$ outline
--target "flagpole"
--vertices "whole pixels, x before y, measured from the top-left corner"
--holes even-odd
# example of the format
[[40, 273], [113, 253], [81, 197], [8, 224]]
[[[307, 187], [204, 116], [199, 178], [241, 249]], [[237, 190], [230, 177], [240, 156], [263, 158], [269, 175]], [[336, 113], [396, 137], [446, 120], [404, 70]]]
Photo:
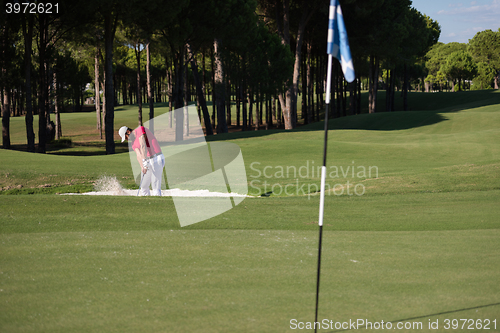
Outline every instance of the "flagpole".
[[327, 142], [328, 140], [328, 126], [330, 97], [331, 83], [332, 61], [333, 55], [328, 53], [327, 85], [326, 86], [325, 110], [324, 129], [324, 141], [323, 162], [321, 174], [320, 202], [319, 213], [319, 219], [318, 223], [319, 227], [319, 239], [318, 254], [317, 275], [316, 298], [316, 305], [314, 326], [316, 331], [316, 324], [318, 317], [319, 288], [320, 284], [321, 253], [322, 251], [322, 232], [323, 228], [324, 206], [325, 187], [326, 175]]
[[337, 0], [330, 0], [327, 45], [328, 62], [325, 106], [324, 137], [324, 141], [323, 164], [321, 174], [320, 204], [319, 211], [319, 239], [318, 256], [317, 275], [316, 298], [316, 306], [314, 328], [317, 333], [319, 293], [322, 244], [322, 235], [324, 211], [324, 206], [325, 186], [327, 169], [326, 168], [328, 132], [328, 115], [330, 99], [332, 64], [333, 57], [339, 60], [341, 64], [344, 76], [348, 82], [353, 82], [355, 78], [355, 74], [346, 31], [341, 8]]

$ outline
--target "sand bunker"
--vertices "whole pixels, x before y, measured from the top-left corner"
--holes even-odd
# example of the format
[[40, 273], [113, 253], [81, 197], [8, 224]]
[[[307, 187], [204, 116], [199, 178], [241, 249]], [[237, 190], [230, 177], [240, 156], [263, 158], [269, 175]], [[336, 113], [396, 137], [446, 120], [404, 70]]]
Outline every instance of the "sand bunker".
[[[243, 195], [235, 193], [227, 193], [211, 192], [207, 190], [202, 190], [192, 191], [176, 189], [169, 190], [161, 190], [162, 196], [190, 197], [248, 197], [247, 195]], [[119, 196], [137, 196], [139, 190], [133, 190], [123, 189], [120, 191], [97, 191], [81, 193], [64, 193], [64, 195], [96, 195]]]
[[[94, 183], [94, 192], [76, 193], [64, 193], [64, 195], [95, 195], [118, 196], [138, 196], [138, 190], [124, 189], [119, 182], [114, 176], [102, 176]], [[167, 190], [161, 190], [162, 196], [191, 197], [247, 197], [249, 196], [235, 193], [229, 193], [211, 192], [207, 190], [199, 190], [193, 191], [177, 189], [171, 189]]]

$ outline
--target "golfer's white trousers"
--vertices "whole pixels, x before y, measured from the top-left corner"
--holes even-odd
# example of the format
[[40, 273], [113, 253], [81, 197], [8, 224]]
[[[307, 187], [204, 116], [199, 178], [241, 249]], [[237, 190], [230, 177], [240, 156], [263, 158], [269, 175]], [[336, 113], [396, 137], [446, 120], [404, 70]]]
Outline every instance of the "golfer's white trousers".
[[[148, 196], [150, 195], [155, 196], [161, 196], [162, 173], [165, 163], [164, 154], [159, 154], [150, 160], [150, 165], [147, 171], [143, 176], [140, 189], [139, 196]], [[152, 189], [150, 192], [150, 185]]]

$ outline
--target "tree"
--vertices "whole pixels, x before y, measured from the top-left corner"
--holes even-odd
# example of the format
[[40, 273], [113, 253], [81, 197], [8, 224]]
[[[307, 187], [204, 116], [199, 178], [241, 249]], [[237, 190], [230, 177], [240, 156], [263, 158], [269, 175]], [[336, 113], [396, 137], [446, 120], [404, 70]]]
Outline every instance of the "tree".
[[22, 28], [24, 43], [24, 70], [25, 86], [26, 112], [25, 121], [27, 137], [27, 148], [28, 152], [35, 152], [35, 136], [33, 128], [33, 116], [32, 103], [31, 80], [32, 45], [34, 21], [34, 15], [29, 15], [27, 16], [23, 16], [22, 24]]
[[221, 42], [219, 38], [215, 38], [214, 43], [214, 56], [215, 66], [214, 81], [215, 85], [214, 87], [216, 99], [217, 115], [217, 133], [227, 133], [228, 131], [225, 116], [225, 93], [224, 72], [224, 68], [222, 60]]
[[437, 80], [435, 76], [431, 74], [429, 74], [425, 79], [426, 86], [429, 87], [431, 88], [429, 89], [432, 89], [434, 82], [435, 84]]
[[497, 71], [493, 68], [488, 63], [484, 62], [479, 62], [477, 65], [477, 75], [474, 77], [473, 82], [471, 89], [476, 90], [490, 89], [496, 77]]
[[[288, 90], [292, 78], [295, 58], [287, 45], [282, 44], [278, 35], [273, 33], [265, 26], [263, 22], [259, 22], [248, 36], [246, 51], [244, 53], [244, 63], [238, 74], [244, 77], [238, 77], [238, 81], [242, 79], [246, 82], [248, 88], [263, 100], [262, 96], [266, 95], [268, 96]], [[259, 121], [256, 121], [255, 128], [259, 129]], [[257, 115], [259, 119], [262, 114], [262, 110], [260, 110], [261, 114]]]
[[446, 74], [442, 71], [441, 70], [437, 72], [436, 77], [436, 83], [440, 85], [440, 91], [443, 91], [443, 84], [446, 84], [447, 82]]
[[113, 71], [113, 44], [119, 16], [119, 9], [109, 8], [103, 13], [104, 19], [104, 36], [105, 52], [104, 75], [104, 126], [105, 130], [106, 152], [108, 154], [115, 154], [114, 129], [114, 94]]
[[[318, 0], [282, 0], [268, 1], [260, 0], [259, 6], [266, 17], [269, 21], [273, 21], [273, 27], [280, 37], [283, 44], [290, 47], [294, 53], [294, 61], [292, 78], [284, 94], [279, 93], [279, 100], [284, 117], [285, 129], [293, 129], [296, 125], [297, 94], [302, 52], [302, 47], [306, 33], [306, 27], [317, 12], [321, 5], [328, 6], [326, 2]], [[295, 39], [293, 44], [293, 38]]]
[[[428, 74], [437, 77], [439, 71], [443, 72], [442, 69], [446, 62], [450, 54], [456, 51], [465, 51], [467, 47], [466, 44], [454, 42], [445, 44], [438, 42], [432, 46], [425, 56], [426, 61], [425, 64]], [[428, 91], [428, 88], [425, 89]]]
[[[57, 74], [57, 92], [54, 88], [52, 91], [51, 98], [57, 99], [61, 102], [59, 104], [64, 107], [64, 100], [68, 99], [72, 100], [73, 108], [73, 112], [80, 112], [81, 110], [83, 95], [86, 84], [92, 80], [88, 68], [86, 61], [91, 59], [84, 53], [82, 48], [74, 45], [68, 42], [69, 43], [60, 43], [54, 53], [55, 58], [52, 67], [52, 71]], [[57, 121], [57, 112], [56, 114], [56, 123]]]
[[418, 60], [416, 59], [423, 57], [427, 52], [431, 46], [437, 43], [440, 33], [440, 28], [438, 24], [427, 16], [423, 15], [415, 9], [411, 8], [408, 13], [408, 36], [402, 40], [401, 47], [400, 58], [402, 58], [404, 69], [403, 98], [404, 110], [408, 110], [407, 101], [407, 92], [409, 88], [409, 76], [410, 66]]
[[211, 124], [209, 115], [204, 94], [201, 81], [199, 77], [198, 68], [194, 54], [189, 43], [186, 44], [189, 58], [190, 58], [191, 68], [195, 82], [196, 89], [199, 102], [202, 109], [203, 116], [206, 133], [206, 135], [213, 135], [213, 129]]
[[499, 89], [500, 65], [500, 29], [496, 33], [491, 30], [487, 30], [479, 32], [470, 40], [469, 39], [468, 50], [474, 59], [478, 62], [483, 62], [487, 64], [496, 71], [495, 82], [495, 89]]
[[[138, 117], [139, 126], [143, 124], [142, 117], [141, 54], [143, 50], [146, 51], [146, 86], [148, 99], [149, 115], [150, 120], [154, 118], [154, 108], [152, 96], [151, 77], [151, 41], [156, 32], [167, 24], [172, 24], [171, 21], [186, 2], [174, 1], [142, 0], [135, 3], [133, 8], [133, 12], [123, 15], [123, 28], [130, 44], [134, 46], [137, 68], [136, 67], [137, 89]], [[150, 122], [151, 129], [154, 133], [154, 124]]]
[[[453, 80], [457, 80], [459, 85], [458, 91], [461, 91], [461, 86], [462, 80], [472, 80], [475, 75], [477, 71], [477, 67], [469, 53], [465, 51], [456, 51], [449, 55], [446, 62], [443, 66], [443, 72]], [[455, 89], [452, 90], [455, 91]]]
[[100, 64], [101, 54], [98, 37], [97, 39], [97, 44], [94, 59], [94, 82], [95, 98], [94, 102], [96, 110], [96, 126], [99, 133], [100, 138], [102, 139], [101, 105], [100, 96]]
[[97, 21], [103, 23], [104, 34], [104, 49], [105, 53], [104, 66], [104, 121], [106, 148], [106, 154], [115, 154], [114, 129], [114, 106], [115, 102], [114, 87], [113, 62], [113, 47], [117, 28], [120, 22], [126, 22], [124, 23], [134, 22], [134, 19], [139, 21], [149, 14], [153, 15], [159, 12], [159, 9], [167, 10], [170, 4], [175, 9], [175, 5], [169, 1], [154, 1], [138, 0], [130, 1], [104, 0], [99, 2], [97, 13]]
[[64, 2], [59, 4], [59, 10], [52, 14], [36, 13], [38, 14], [23, 14], [26, 15], [35, 15], [35, 26], [38, 33], [36, 37], [38, 53], [38, 97], [39, 139], [38, 150], [41, 154], [46, 152], [46, 143], [48, 142], [51, 124], [50, 119], [50, 112], [49, 91], [50, 83], [48, 75], [51, 64], [54, 63], [55, 47], [58, 42], [63, 39], [68, 37], [69, 32], [79, 26], [84, 25], [88, 22], [89, 16], [92, 12], [81, 7], [79, 3], [69, 2]]
[[15, 50], [13, 46], [15, 36], [12, 32], [16, 30], [17, 20], [10, 18], [11, 19], [6, 19], [0, 28], [0, 43], [1, 47], [0, 56], [0, 97], [2, 124], [2, 145], [4, 149], [9, 149], [11, 145], [10, 138], [10, 115], [11, 111], [10, 104], [10, 93], [13, 80], [13, 59], [15, 59]]
[[359, 52], [355, 57], [362, 58], [368, 58], [369, 62], [369, 112], [372, 113], [376, 111], [379, 73], [380, 64], [385, 61], [392, 63], [386, 67], [394, 68], [396, 64], [397, 56], [401, 56], [401, 49], [403, 41], [409, 36], [409, 32], [410, 26], [409, 22], [410, 0], [350, 0], [344, 8], [344, 19], [348, 32], [352, 32], [349, 36], [350, 43], [354, 43], [352, 50]]
[[[138, 107], [138, 126], [143, 126], [142, 111], [142, 91], [141, 68], [141, 62], [142, 52], [144, 49], [144, 42], [150, 37], [136, 24], [132, 23], [128, 23], [124, 29], [125, 39], [124, 43], [129, 46], [132, 46], [134, 51], [136, 67], [136, 95]], [[149, 51], [149, 46], [147, 48]]]

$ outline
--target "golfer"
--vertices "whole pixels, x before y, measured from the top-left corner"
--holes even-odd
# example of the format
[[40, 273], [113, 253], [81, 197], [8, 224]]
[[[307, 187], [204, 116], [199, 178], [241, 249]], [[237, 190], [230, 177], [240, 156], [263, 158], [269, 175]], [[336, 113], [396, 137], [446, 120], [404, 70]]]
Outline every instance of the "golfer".
[[[123, 142], [126, 140], [132, 142], [131, 147], [135, 152], [142, 171], [140, 188], [139, 193], [140, 196], [147, 196], [151, 195], [156, 196], [161, 196], [161, 191], [162, 171], [165, 164], [165, 160], [157, 140], [151, 131], [143, 126], [140, 126], [134, 130], [131, 129], [126, 126], [122, 126], [118, 132]], [[150, 184], [152, 188], [152, 194], [150, 191]]]

